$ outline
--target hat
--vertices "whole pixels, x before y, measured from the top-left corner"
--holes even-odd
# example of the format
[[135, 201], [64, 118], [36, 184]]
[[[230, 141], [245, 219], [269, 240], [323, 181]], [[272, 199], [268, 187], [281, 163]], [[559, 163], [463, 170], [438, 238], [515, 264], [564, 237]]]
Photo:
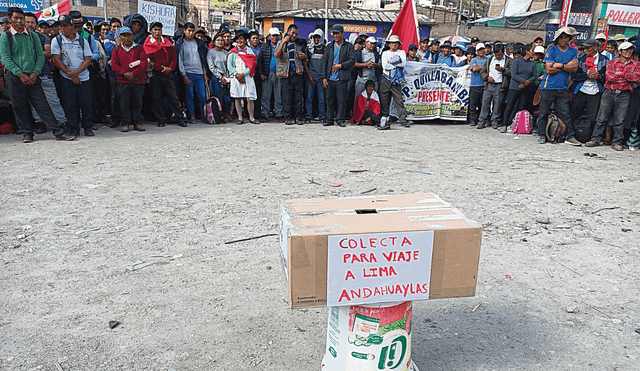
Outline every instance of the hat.
[[73, 10], [68, 13], [68, 14], [71, 18], [72, 19], [71, 24], [76, 25], [80, 25], [84, 23], [85, 21], [84, 17], [82, 16], [81, 12], [80, 12], [76, 10]]
[[632, 43], [628, 42], [625, 41], [618, 46], [618, 50], [623, 50], [631, 48], [635, 47], [634, 46]]
[[163, 28], [163, 24], [162, 23], [158, 21], [154, 21], [153, 23], [152, 21], [149, 27], [150, 30], [155, 27], [157, 26], [161, 28]]
[[371, 36], [369, 37], [364, 41], [368, 42], [375, 43], [373, 44], [377, 43], [377, 39], [375, 37]]
[[336, 33], [340, 33], [344, 32], [344, 27], [340, 24], [334, 24], [331, 29], [331, 34]]
[[447, 47], [451, 48], [452, 46], [451, 42], [447, 40], [448, 41], [446, 41], [441, 44], [441, 48], [446, 47]]
[[50, 25], [48, 21], [44, 20], [40, 20], [37, 24], [37, 26], [44, 25], [48, 25], [46, 26], [50, 27]]
[[455, 44], [454, 48], [458, 48], [460, 49], [464, 52], [468, 51], [467, 50], [467, 49], [464, 43], [459, 42]]
[[607, 39], [605, 34], [601, 33], [600, 33], [595, 36], [595, 40], [605, 40]]
[[60, 15], [58, 18], [59, 23], [63, 25], [72, 25], [73, 23], [73, 18], [69, 15]]
[[206, 36], [207, 32], [205, 29], [204, 29], [200, 27], [199, 27], [195, 29], [194, 35], [200, 32], [204, 33]]
[[271, 35], [281, 35], [281, 33], [279, 29], [274, 27], [275, 28], [270, 28], [268, 34]]
[[469, 53], [476, 54], [476, 48], [472, 46], [471, 45], [468, 49], [467, 47], [466, 53]]
[[573, 36], [572, 30], [568, 27], [563, 27], [559, 29], [558, 29], [555, 34], [554, 41], [556, 41], [563, 33], [569, 36]]
[[539, 36], [536, 36], [533, 40], [534, 42], [539, 39], [543, 41], [544, 43], [544, 39], [543, 37], [538, 35]]
[[568, 28], [571, 32], [571, 35], [574, 36], [579, 35], [579, 31], [578, 33], [575, 28], [570, 26], [566, 28]]
[[363, 45], [365, 44], [365, 40], [361, 38], [357, 38], [354, 43], [359, 45]]
[[420, 43], [425, 42], [423, 41], [427, 41], [428, 43], [429, 39], [428, 37], [421, 37], [420, 39]]
[[416, 49], [418, 49], [417, 45], [413, 43], [411, 43], [408, 48], [407, 50]]
[[126, 33], [132, 34], [132, 30], [128, 27], [125, 26], [120, 28], [117, 31], [118, 37], [123, 34]]
[[470, 42], [472, 43], [475, 42], [479, 42], [479, 38], [477, 37], [473, 37]]
[[248, 40], [249, 36], [249, 34], [242, 29], [238, 29], [235, 31], [235, 35], [233, 38], [234, 43], [236, 41], [238, 37], [242, 36], [245, 40]]
[[440, 41], [437, 39], [433, 39], [430, 44], [430, 46], [437, 44], [440, 44]]
[[545, 54], [545, 50], [543, 46], [536, 46], [534, 49], [534, 54]]
[[586, 47], [599, 47], [599, 42], [595, 39], [589, 39], [585, 41], [584, 40], [583, 46]]
[[475, 48], [476, 50], [481, 49], [486, 47], [484, 43], [478, 43]]
[[618, 34], [613, 37], [613, 40], [618, 41], [622, 40], [626, 40], [626, 37], [622, 34]]
[[365, 82], [365, 87], [368, 86], [375, 86], [375, 82], [372, 80], [370, 79]]
[[361, 31], [360, 33], [359, 31], [358, 37], [363, 36], [368, 36], [367, 32]]
[[0, 23], [9, 23], [8, 17], [6, 16], [0, 18]]
[[403, 44], [400, 41], [399, 37], [396, 35], [391, 35], [387, 40], [386, 42], [389, 43], [393, 43], [398, 42], [396, 43]]

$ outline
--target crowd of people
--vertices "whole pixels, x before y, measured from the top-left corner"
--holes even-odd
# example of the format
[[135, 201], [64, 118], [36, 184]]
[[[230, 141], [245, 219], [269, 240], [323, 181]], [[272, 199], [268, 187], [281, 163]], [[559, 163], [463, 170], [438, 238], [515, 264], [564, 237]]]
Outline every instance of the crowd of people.
[[342, 24], [332, 25], [330, 43], [319, 28], [305, 38], [299, 37], [297, 25], [291, 24], [284, 33], [272, 27], [264, 37], [254, 30], [241, 29], [231, 30], [224, 23], [214, 35], [191, 23], [182, 24], [171, 37], [165, 37], [161, 22], [148, 23], [139, 13], [92, 24], [76, 10], [53, 21], [38, 21], [35, 15], [10, 7], [7, 18], [1, 20], [3, 31], [0, 41], [0, 90], [8, 93], [18, 129], [25, 143], [32, 142], [35, 134], [50, 130], [58, 140], [72, 140], [81, 133], [90, 137], [101, 123], [125, 132], [130, 130], [145, 131], [144, 122], [156, 122], [160, 128], [170, 123], [185, 126], [202, 121], [209, 123], [232, 122], [257, 124], [271, 120], [289, 125], [319, 122], [326, 126], [354, 124], [371, 125], [385, 131], [393, 122], [410, 127], [401, 92], [407, 62], [439, 64], [453, 68], [466, 67], [470, 76], [468, 124], [480, 129], [491, 127], [505, 133], [519, 111], [529, 111], [540, 143], [545, 143], [547, 123], [552, 112], [565, 126], [564, 142], [575, 146], [610, 144], [614, 150], [638, 149], [638, 116], [640, 112], [640, 65], [637, 60], [640, 46], [637, 36], [628, 40], [620, 34], [609, 41], [603, 34], [582, 42], [576, 40], [577, 33], [571, 27], [559, 28], [553, 42], [547, 45], [541, 36], [528, 43], [481, 42], [477, 37], [466, 43], [423, 38], [404, 49], [398, 35], [390, 35], [383, 44], [365, 33], [353, 34], [347, 39]]

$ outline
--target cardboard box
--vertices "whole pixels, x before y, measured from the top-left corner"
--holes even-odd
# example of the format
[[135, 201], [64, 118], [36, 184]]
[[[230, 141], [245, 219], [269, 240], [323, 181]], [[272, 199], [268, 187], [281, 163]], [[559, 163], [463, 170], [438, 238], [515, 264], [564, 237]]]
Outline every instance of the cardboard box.
[[435, 195], [423, 193], [399, 195], [327, 199], [303, 199], [282, 201], [280, 205], [280, 239], [283, 268], [288, 281], [289, 300], [291, 309], [329, 305], [350, 305], [407, 300], [417, 300], [475, 296], [482, 231], [481, 225], [467, 218], [456, 209]]

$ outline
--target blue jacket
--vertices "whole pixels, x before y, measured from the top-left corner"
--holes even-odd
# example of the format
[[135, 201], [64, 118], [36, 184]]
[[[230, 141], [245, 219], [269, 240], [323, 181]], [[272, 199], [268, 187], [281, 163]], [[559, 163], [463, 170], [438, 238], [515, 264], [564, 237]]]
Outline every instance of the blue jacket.
[[[201, 40], [197, 38], [193, 38], [196, 42], [198, 47], [198, 51], [200, 58], [203, 70], [210, 76], [211, 74], [206, 59], [208, 53], [208, 49], [205, 43]], [[175, 48], [176, 56], [180, 59], [180, 50], [184, 43], [184, 37], [175, 42]], [[175, 70], [179, 70], [178, 66]], [[181, 74], [183, 72], [177, 71]]]
[[441, 52], [438, 56], [437, 61], [436, 60], [435, 64], [444, 64], [450, 67], [456, 67], [455, 58], [450, 54], [446, 57], [443, 56]]
[[[588, 79], [587, 70], [585, 64], [587, 56], [583, 53], [578, 59], [579, 66], [576, 72], [571, 73], [571, 79], [573, 82], [571, 91], [576, 95], [586, 80]], [[598, 81], [599, 92], [602, 93], [603, 91], [604, 84], [606, 81], [606, 67], [609, 60], [607, 56], [600, 52], [598, 56], [599, 57], [598, 64], [596, 68], [601, 77]]]

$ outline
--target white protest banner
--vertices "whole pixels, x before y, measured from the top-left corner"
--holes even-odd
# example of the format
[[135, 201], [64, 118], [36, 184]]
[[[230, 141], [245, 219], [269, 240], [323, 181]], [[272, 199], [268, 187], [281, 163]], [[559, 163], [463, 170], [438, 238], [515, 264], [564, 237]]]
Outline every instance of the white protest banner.
[[163, 24], [163, 35], [168, 35], [173, 36], [176, 26], [176, 7], [140, 0], [138, 2], [138, 13], [142, 15], [147, 21], [149, 25], [153, 22], [158, 21]]
[[383, 302], [404, 301], [428, 299], [429, 295], [434, 233], [432, 230], [412, 232], [380, 233], [345, 235], [333, 235], [328, 237], [327, 286], [327, 306], [333, 306], [368, 304]]
[[404, 103], [408, 119], [415, 120], [444, 119], [449, 120], [466, 121], [469, 103], [469, 96], [471, 73], [468, 66], [452, 68], [442, 64], [430, 64], [419, 62], [407, 62], [405, 69], [406, 82], [401, 89], [404, 97]]

